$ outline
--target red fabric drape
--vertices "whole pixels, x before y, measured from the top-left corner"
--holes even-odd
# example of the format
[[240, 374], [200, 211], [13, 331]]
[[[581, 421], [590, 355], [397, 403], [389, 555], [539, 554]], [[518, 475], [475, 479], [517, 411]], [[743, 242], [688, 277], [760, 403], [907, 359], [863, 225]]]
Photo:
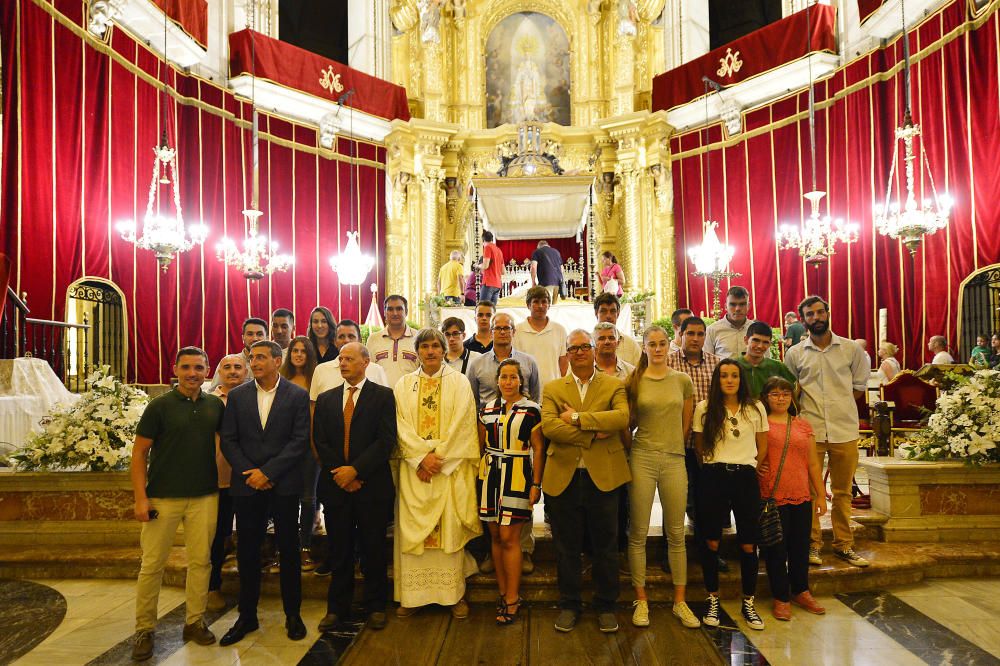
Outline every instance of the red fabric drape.
[[860, 22], [863, 23], [876, 11], [883, 5], [885, 0], [858, 0], [858, 7]]
[[353, 89], [355, 94], [349, 103], [351, 107], [385, 119], [410, 119], [405, 88], [350, 68], [345, 65], [295, 46], [246, 29], [230, 35], [230, 77], [254, 73], [257, 77], [310, 94], [328, 101], [335, 101], [346, 91]]
[[154, 4], [158, 7], [180, 28], [203, 48], [207, 49], [208, 41], [208, 5], [206, 0], [153, 0]]
[[[522, 262], [530, 257], [537, 248], [538, 240], [497, 240], [497, 245], [503, 253], [505, 260], [509, 262], [512, 259]], [[546, 239], [550, 246], [558, 250], [564, 262], [570, 257], [579, 262], [580, 247], [573, 236], [568, 238], [556, 238]]]
[[[348, 159], [317, 149], [316, 131], [275, 117], [261, 115], [260, 186], [261, 231], [296, 256], [294, 269], [251, 283], [216, 259], [216, 244], [225, 235], [240, 241], [245, 230], [241, 211], [250, 203], [250, 106], [215, 84], [168, 68], [148, 50], [121, 31], [112, 32], [111, 56], [98, 52], [85, 29], [80, 37], [65, 25], [85, 26], [84, 4], [70, 0], [49, 3], [19, 0], [0, 4], [0, 41], [4, 50], [3, 179], [0, 249], [13, 258], [12, 286], [27, 293], [33, 316], [63, 320], [68, 285], [86, 275], [111, 280], [123, 291], [126, 309], [129, 380], [145, 383], [169, 382], [174, 352], [180, 345], [203, 345], [214, 364], [225, 352], [241, 349], [240, 324], [249, 315], [266, 317], [276, 307], [289, 307], [296, 315], [298, 333], [306, 332], [309, 312], [317, 304], [327, 305], [338, 316], [362, 319], [371, 301], [370, 284], [385, 285], [384, 262], [380, 262], [361, 288], [341, 285], [327, 262], [344, 244], [348, 229], [359, 228], [361, 249], [379, 259], [384, 248], [385, 149], [376, 145], [339, 139], [334, 153], [361, 158], [352, 178]], [[153, 254], [122, 241], [114, 228], [121, 219], [140, 219], [144, 213], [164, 98], [157, 82], [165, 80], [178, 96], [166, 98], [168, 137], [177, 150], [181, 202], [186, 222], [204, 220], [211, 230], [205, 245], [176, 257], [166, 273], [158, 270]], [[160, 188], [161, 202], [169, 199], [169, 187]]]
[[[808, 293], [818, 292], [830, 298], [835, 333], [876, 340], [879, 309], [888, 310], [888, 339], [900, 345], [899, 360], [911, 369], [931, 360], [925, 346], [928, 337], [939, 333], [956, 342], [960, 282], [975, 270], [1000, 261], [1000, 170], [996, 169], [996, 156], [1000, 153], [999, 16], [996, 6], [977, 30], [968, 20], [966, 1], [957, 0], [926, 20], [910, 36], [914, 118], [921, 128], [937, 191], [947, 190], [956, 201], [948, 228], [926, 239], [914, 258], [895, 240], [877, 234], [872, 221], [873, 202], [884, 202], [896, 127], [901, 123], [903, 86], [902, 71], [885, 74], [902, 61], [902, 40], [853, 62], [816, 86], [817, 185], [828, 193], [820, 212], [860, 223], [860, 241], [847, 248], [840, 246], [830, 262], [815, 271], [794, 251], [778, 251], [774, 236], [780, 223], [799, 224], [808, 211], [802, 193], [811, 189], [806, 92], [799, 93], [744, 114], [744, 133], [719, 147], [722, 137], [719, 125], [678, 135], [672, 141], [680, 304], [701, 312], [709, 309], [706, 281], [692, 276], [686, 249], [701, 242], [701, 224], [706, 217], [704, 180], [712, 175], [712, 214], [720, 224], [719, 236], [737, 248], [732, 268], [743, 275], [722, 285], [741, 284], [751, 289], [751, 316], [775, 324]], [[931, 196], [926, 174], [917, 183], [917, 198]], [[898, 175], [893, 195], [894, 200], [904, 180]], [[920, 54], [927, 45], [940, 45], [936, 51]], [[707, 156], [701, 149], [710, 143], [716, 147]], [[783, 122], [801, 113], [798, 122]]]
[[809, 22], [803, 10], [748, 34], [674, 69], [654, 77], [652, 93], [653, 109], [671, 109], [704, 95], [704, 75], [725, 86], [741, 82], [802, 57], [806, 54], [806, 30], [811, 31], [812, 52], [836, 52], [836, 10], [830, 5], [815, 5], [809, 9]]

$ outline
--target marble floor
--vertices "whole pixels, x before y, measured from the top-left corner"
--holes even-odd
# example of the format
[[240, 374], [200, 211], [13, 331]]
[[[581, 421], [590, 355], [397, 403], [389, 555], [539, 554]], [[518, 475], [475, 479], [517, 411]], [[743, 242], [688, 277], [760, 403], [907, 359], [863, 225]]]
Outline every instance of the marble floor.
[[[741, 621], [723, 621], [723, 630], [701, 630], [688, 634], [718, 654], [720, 664], [845, 665], [1000, 664], [1000, 579], [932, 579], [906, 587], [819, 597], [828, 614], [821, 617], [795, 610], [792, 622], [778, 622], [770, 616], [770, 600], [760, 600], [758, 607], [767, 625], [764, 631], [751, 631]], [[128, 664], [134, 617], [134, 583], [126, 580], [70, 579], [29, 581], [0, 580], [0, 664], [73, 666], [79, 664]], [[261, 629], [230, 648], [183, 645], [179, 635], [183, 620], [183, 590], [164, 587], [159, 602], [161, 621], [157, 636], [157, 652], [147, 664], [202, 664], [209, 665], [366, 663], [364, 656], [349, 648], [358, 626], [339, 634], [320, 635], [315, 628], [325, 609], [321, 600], [305, 599], [301, 613], [310, 633], [304, 641], [292, 642], [285, 636], [279, 598], [263, 598], [260, 609]], [[516, 663], [535, 663], [565, 636], [547, 632], [548, 620], [536, 621], [552, 609], [539, 607], [527, 609], [531, 617], [518, 624], [531, 627], [530, 641], [525, 635], [523, 656]], [[441, 651], [432, 661], [449, 664], [446, 652], [451, 632], [470, 632], [470, 625], [455, 625], [445, 611], [426, 611], [438, 622]], [[657, 623], [649, 631], [624, 627], [617, 639], [622, 659], [612, 657], [608, 663], [640, 663], [626, 658], [639, 639], [650, 644]], [[234, 607], [207, 617], [212, 631], [221, 636], [237, 617]], [[489, 612], [476, 610], [467, 623], [482, 623], [480, 634], [509, 631], [493, 628]], [[368, 644], [402, 635], [391, 630], [398, 620], [390, 614], [390, 627], [381, 635], [365, 636]], [[739, 618], [739, 602], [731, 599], [722, 603], [730, 618]], [[485, 655], [478, 663], [509, 663], [511, 655]], [[690, 659], [676, 653], [668, 663], [703, 663], [704, 658]], [[631, 616], [623, 602], [618, 618], [624, 626]], [[669, 617], [667, 606], [655, 606], [652, 614]], [[576, 631], [588, 631], [585, 622]]]

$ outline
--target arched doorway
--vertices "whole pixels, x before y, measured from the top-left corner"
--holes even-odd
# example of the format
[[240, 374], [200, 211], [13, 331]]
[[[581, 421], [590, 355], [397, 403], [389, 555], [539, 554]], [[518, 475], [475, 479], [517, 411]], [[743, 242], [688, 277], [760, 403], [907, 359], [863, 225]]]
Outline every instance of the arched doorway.
[[975, 344], [977, 335], [989, 336], [1000, 330], [1000, 264], [994, 264], [983, 268], [968, 276], [961, 284], [959, 290], [959, 310], [958, 333], [960, 349], [960, 362], [968, 359]]
[[103, 365], [109, 366], [111, 374], [121, 379], [125, 379], [127, 344], [124, 295], [115, 283], [102, 278], [85, 277], [71, 284], [67, 290], [66, 322], [90, 325], [90, 331], [85, 340], [76, 340], [77, 329], [69, 329], [67, 344], [69, 356], [66, 372], [66, 384], [75, 385], [78, 378], [82, 387], [82, 379], [94, 369]]

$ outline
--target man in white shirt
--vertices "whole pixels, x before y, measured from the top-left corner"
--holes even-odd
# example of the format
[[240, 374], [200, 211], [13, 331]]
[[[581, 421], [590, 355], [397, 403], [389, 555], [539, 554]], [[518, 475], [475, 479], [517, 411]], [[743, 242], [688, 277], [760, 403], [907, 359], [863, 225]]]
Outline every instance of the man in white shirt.
[[550, 319], [547, 314], [550, 306], [550, 298], [548, 290], [543, 287], [532, 287], [527, 292], [525, 301], [529, 311], [529, 317], [515, 327], [519, 350], [533, 357], [538, 367], [541, 385], [565, 375], [568, 365], [565, 349], [566, 332], [564, 327]]
[[405, 297], [393, 294], [386, 297], [383, 304], [383, 313], [386, 323], [386, 328], [371, 334], [366, 345], [371, 356], [372, 364], [381, 366], [387, 377], [390, 389], [404, 375], [414, 371], [420, 366], [414, 345], [415, 333], [406, 323], [408, 304]]
[[[858, 413], [855, 399], [864, 396], [870, 371], [861, 348], [852, 340], [835, 335], [829, 329], [829, 305], [820, 296], [809, 296], [800, 303], [798, 311], [810, 336], [786, 351], [785, 363], [798, 380], [800, 413], [812, 427], [821, 464], [828, 453], [831, 491], [833, 495], [831, 514], [834, 537], [834, 554], [855, 566], [866, 567], [870, 563], [854, 551], [850, 519], [853, 480], [859, 457], [857, 442], [859, 435]], [[809, 558], [811, 564], [821, 565], [820, 552], [822, 537], [818, 516], [814, 513]]]
[[[331, 390], [343, 384], [339, 360], [335, 359], [316, 366], [310, 386], [310, 400], [315, 404], [319, 395], [326, 391]], [[339, 350], [348, 344], [355, 342], [360, 343], [360, 326], [351, 319], [344, 319], [337, 325], [334, 345]], [[391, 388], [385, 370], [379, 365], [369, 362], [366, 366], [365, 373], [366, 379], [372, 381], [377, 384]]]
[[728, 291], [726, 297], [726, 316], [707, 327], [704, 350], [721, 358], [739, 358], [746, 350], [746, 338], [748, 327], [754, 322], [747, 317], [749, 305], [749, 293], [743, 286], [733, 286]]
[[[620, 314], [621, 308], [619, 299], [613, 294], [605, 292], [599, 295], [594, 301], [594, 308], [598, 323], [608, 322], [616, 325]], [[619, 337], [619, 345], [617, 351], [617, 357], [634, 366], [638, 364], [642, 352], [641, 345], [629, 335], [622, 333]]]
[[935, 335], [930, 338], [928, 344], [928, 348], [934, 355], [931, 364], [955, 364], [953, 356], [949, 352], [946, 337], [939, 335]]

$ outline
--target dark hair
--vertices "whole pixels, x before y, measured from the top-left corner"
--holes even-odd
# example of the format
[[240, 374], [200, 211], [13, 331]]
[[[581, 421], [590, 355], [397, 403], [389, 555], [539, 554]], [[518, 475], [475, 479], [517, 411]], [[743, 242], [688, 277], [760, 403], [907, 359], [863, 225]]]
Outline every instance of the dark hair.
[[318, 312], [322, 314], [328, 325], [328, 333], [325, 342], [328, 347], [334, 346], [335, 332], [337, 324], [330, 310], [323, 306], [317, 306], [310, 312], [309, 323], [308, 337], [314, 346], [318, 353], [320, 346], [319, 341], [312, 327], [312, 319], [314, 314]]
[[799, 317], [804, 319], [804, 312], [805, 308], [809, 307], [818, 302], [823, 304], [826, 310], [829, 311], [829, 303], [817, 295], [811, 295], [802, 300], [798, 306]]
[[487, 242], [491, 242], [494, 240], [494, 236], [492, 232], [488, 231], [484, 231], [482, 236], [484, 241]]
[[712, 458], [717, 442], [725, 437], [725, 424], [727, 413], [720, 381], [721, 369], [726, 366], [734, 366], [739, 372], [740, 380], [737, 395], [740, 414], [745, 413], [746, 409], [757, 401], [750, 394], [749, 382], [745, 372], [736, 360], [729, 358], [721, 360], [714, 369], [712, 376], [707, 399], [707, 408], [704, 416], [703, 431], [702, 457], [706, 460]]
[[745, 337], [748, 339], [755, 335], [760, 335], [766, 337], [770, 340], [772, 338], [773, 334], [772, 328], [764, 322], [760, 321], [753, 321], [748, 328]]
[[272, 314], [272, 319], [276, 317], [281, 317], [288, 318], [294, 324], [295, 318], [294, 313], [290, 310], [286, 308], [279, 308], [274, 310]]
[[462, 333], [466, 331], [464, 321], [458, 317], [448, 317], [442, 322], [441, 327], [441, 331], [445, 332], [453, 326], [457, 326]]
[[307, 382], [311, 385], [312, 377], [317, 364], [317, 355], [316, 348], [308, 337], [304, 336], [295, 336], [289, 344], [288, 350], [284, 361], [279, 369], [279, 374], [290, 380], [296, 375], [297, 371], [291, 360], [291, 354], [294, 347], [297, 343], [302, 343], [306, 354], [306, 362], [302, 372], [306, 376]]
[[496, 305], [492, 301], [486, 300], [481, 300], [476, 303], [476, 308], [481, 307], [489, 307], [494, 313], [496, 310]]
[[248, 325], [258, 325], [264, 328], [266, 332], [268, 329], [268, 323], [264, 320], [260, 318], [255, 317], [252, 317], [245, 319], [242, 325], [241, 333], [245, 333], [246, 329]]
[[359, 342], [360, 342], [362, 335], [360, 327], [358, 323], [353, 320], [349, 319], [344, 319], [337, 323], [336, 328], [343, 327], [351, 327], [355, 328], [358, 334]]
[[534, 300], [542, 300], [551, 301], [550, 291], [546, 287], [540, 286], [535, 286], [527, 290], [525, 298], [526, 305], [530, 306], [531, 302]]
[[179, 349], [176, 354], [175, 359], [175, 366], [179, 363], [180, 357], [188, 355], [198, 355], [203, 357], [208, 366], [208, 357], [206, 352], [202, 349], [196, 346], [187, 346]]
[[633, 421], [638, 414], [638, 403], [637, 405], [639, 385], [644, 374], [648, 366], [648, 356], [645, 350], [645, 345], [648, 341], [650, 334], [657, 332], [661, 332], [669, 341], [669, 336], [664, 328], [658, 325], [654, 324], [649, 326], [644, 330], [642, 338], [643, 342], [643, 350], [637, 365], [626, 381], [626, 389], [630, 412]]
[[745, 298], [749, 299], [749, 294], [748, 290], [744, 287], [740, 286], [733, 286], [729, 288], [726, 294], [727, 300], [729, 296], [734, 296], [738, 298]]
[[[519, 377], [520, 385], [520, 392], [522, 396], [527, 396], [527, 390], [528, 388], [525, 383], [523, 369], [519, 361], [511, 357], [510, 357], [500, 362], [497, 368], [495, 379], [498, 381], [501, 372], [504, 367], [512, 366], [516, 368]], [[498, 392], [498, 397], [500, 396], [498, 384], [497, 388]]]
[[597, 313], [601, 305], [614, 305], [619, 312], [621, 311], [620, 299], [614, 294], [605, 292], [596, 297], [593, 302], [595, 315]]
[[398, 294], [391, 294], [386, 296], [383, 302], [383, 309], [387, 306], [388, 302], [392, 300], [401, 300], [404, 306], [404, 311], [408, 312], [408, 303], [407, 299], [403, 296]]
[[539, 240], [536, 247], [540, 248], [548, 246], [550, 244], [545, 240]]
[[254, 343], [250, 346], [251, 351], [257, 348], [261, 348], [265, 347], [270, 350], [270, 355], [274, 358], [282, 358], [282, 349], [277, 343], [267, 340], [262, 340]]
[[688, 328], [693, 325], [699, 325], [707, 329], [707, 327], [704, 320], [700, 317], [692, 315], [692, 316], [685, 319], [680, 325], [680, 333], [683, 334], [686, 330]]
[[604, 251], [601, 256], [604, 258], [610, 258], [613, 264], [615, 264], [619, 263], [615, 255], [610, 251]]
[[769, 393], [776, 390], [786, 390], [792, 392], [792, 400], [788, 409], [788, 413], [793, 416], [797, 416], [798, 410], [794, 396], [794, 387], [792, 383], [780, 376], [772, 376], [767, 379], [761, 389], [759, 397], [767, 413], [771, 411], [767, 398]]
[[676, 328], [680, 326], [682, 322], [681, 317], [683, 315], [688, 315], [693, 316], [694, 313], [688, 308], [682, 308], [674, 310], [670, 317], [672, 326]]

